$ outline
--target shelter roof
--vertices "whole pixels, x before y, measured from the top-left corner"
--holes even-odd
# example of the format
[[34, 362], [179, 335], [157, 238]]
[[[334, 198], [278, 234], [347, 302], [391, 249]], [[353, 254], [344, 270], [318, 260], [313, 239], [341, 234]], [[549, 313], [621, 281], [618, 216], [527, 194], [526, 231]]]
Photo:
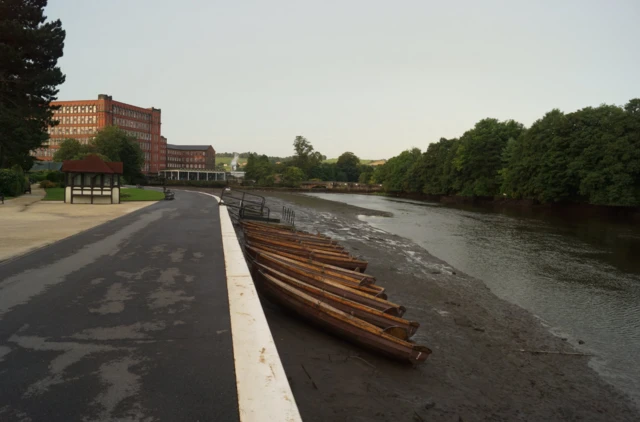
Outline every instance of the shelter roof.
[[123, 169], [122, 162], [106, 162], [96, 155], [92, 154], [81, 160], [66, 160], [63, 162], [62, 169], [63, 172], [80, 173], [93, 173], [116, 174], [123, 174]]

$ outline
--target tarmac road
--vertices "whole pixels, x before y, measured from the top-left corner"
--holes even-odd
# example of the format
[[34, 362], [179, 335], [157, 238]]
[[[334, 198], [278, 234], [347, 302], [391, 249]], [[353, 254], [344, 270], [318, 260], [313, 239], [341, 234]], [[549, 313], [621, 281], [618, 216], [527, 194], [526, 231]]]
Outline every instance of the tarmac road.
[[0, 264], [0, 421], [232, 421], [239, 420], [224, 260], [221, 238], [218, 205], [213, 198], [189, 192], [176, 192], [176, 200], [160, 202], [16, 259]]

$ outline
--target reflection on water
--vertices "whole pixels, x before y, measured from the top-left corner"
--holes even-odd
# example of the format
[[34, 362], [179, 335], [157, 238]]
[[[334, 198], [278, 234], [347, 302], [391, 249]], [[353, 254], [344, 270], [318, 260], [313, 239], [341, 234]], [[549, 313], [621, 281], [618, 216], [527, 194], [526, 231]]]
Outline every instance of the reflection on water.
[[596, 218], [579, 218], [526, 210], [491, 211], [478, 207], [454, 207], [433, 203], [373, 196], [316, 193], [311, 195], [363, 207], [393, 213], [393, 217], [360, 217], [374, 226], [412, 240], [440, 259], [485, 282], [495, 294], [532, 312], [551, 325], [553, 332], [569, 338], [575, 343], [579, 339], [585, 342], [579, 349], [598, 356], [590, 364], [612, 383], [628, 393], [640, 404], [640, 277], [640, 227], [619, 220]]

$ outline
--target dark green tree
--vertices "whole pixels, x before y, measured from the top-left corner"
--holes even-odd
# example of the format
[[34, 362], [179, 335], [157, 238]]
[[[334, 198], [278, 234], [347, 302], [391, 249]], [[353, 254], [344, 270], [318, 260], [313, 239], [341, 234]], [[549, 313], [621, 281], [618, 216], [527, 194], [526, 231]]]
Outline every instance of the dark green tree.
[[419, 160], [422, 154], [419, 148], [412, 148], [414, 149], [404, 151], [399, 155], [390, 159], [383, 165], [378, 167], [374, 173], [374, 180], [378, 183], [383, 184], [384, 189], [391, 192], [407, 192], [409, 178], [408, 180], [409, 171], [417, 160]]
[[558, 110], [553, 110], [537, 121], [512, 146], [508, 145], [502, 157], [509, 160], [507, 167], [502, 170], [503, 182], [502, 190], [510, 197], [532, 199], [542, 202], [575, 202], [607, 205], [640, 206], [640, 122], [639, 118], [640, 101], [634, 98], [624, 107], [605, 105], [597, 107], [588, 107], [566, 115]]
[[359, 168], [359, 172], [358, 183], [367, 184], [373, 183], [372, 182], [372, 180], [374, 171], [374, 167], [369, 165], [360, 165]]
[[499, 194], [501, 183], [499, 171], [503, 168], [502, 159], [502, 153], [509, 139], [519, 137], [524, 130], [524, 126], [512, 120], [500, 123], [497, 119], [485, 119], [480, 121], [470, 130], [461, 137], [453, 163], [456, 171], [453, 189], [459, 194], [465, 196], [493, 196]]
[[420, 160], [418, 166], [414, 170], [419, 170], [423, 172], [423, 176], [422, 192], [428, 195], [446, 195], [454, 193], [453, 183], [456, 176], [456, 171], [453, 165], [454, 158], [458, 148], [459, 140], [442, 138], [436, 143], [430, 144]]
[[258, 155], [254, 153], [250, 153], [247, 158], [247, 163], [245, 167], [245, 178], [248, 180], [254, 180], [257, 185], [266, 186], [273, 184], [274, 178], [274, 166], [266, 155]]
[[336, 163], [337, 172], [346, 174], [346, 182], [357, 182], [360, 174], [359, 168], [360, 164], [360, 160], [354, 153], [350, 152], [346, 152], [340, 155]]
[[325, 181], [337, 181], [337, 172], [336, 163], [331, 163], [323, 162], [318, 165], [311, 168], [309, 176], [309, 179], [319, 179]]
[[113, 126], [108, 126], [98, 132], [92, 143], [95, 149], [94, 151], [108, 158], [109, 160], [123, 163], [123, 175], [129, 183], [134, 183], [142, 177], [141, 169], [144, 163], [144, 154], [139, 145], [136, 139], [130, 136], [120, 128]]
[[282, 175], [282, 183], [287, 186], [293, 187], [297, 187], [305, 180], [306, 176], [302, 170], [296, 167], [292, 166], [286, 169]]
[[53, 109], [49, 102], [56, 100], [58, 91], [57, 86], [63, 83], [65, 78], [57, 64], [58, 60], [63, 54], [65, 34], [60, 21], [47, 22], [43, 12], [48, 0], [1, 0], [0, 5], [0, 168], [8, 167], [17, 164], [28, 170], [32, 161], [29, 156], [30, 151], [42, 146], [48, 138], [47, 128], [55, 124], [53, 120]]
[[293, 144], [295, 153], [290, 162], [290, 164], [301, 169], [305, 173], [305, 177], [309, 177], [313, 168], [318, 166], [327, 158], [319, 152], [314, 150], [314, 148], [308, 140], [302, 136], [296, 136]]
[[78, 139], [69, 138], [62, 141], [59, 147], [54, 154], [53, 161], [61, 162], [67, 160], [77, 160], [82, 155], [89, 152], [93, 152], [95, 149], [91, 144], [83, 145]]

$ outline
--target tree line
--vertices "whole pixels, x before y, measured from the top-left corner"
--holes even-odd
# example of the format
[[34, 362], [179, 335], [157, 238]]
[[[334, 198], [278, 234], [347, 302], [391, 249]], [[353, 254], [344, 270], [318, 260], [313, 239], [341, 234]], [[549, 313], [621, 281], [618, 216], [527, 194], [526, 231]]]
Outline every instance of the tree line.
[[290, 157], [283, 159], [279, 162], [275, 162], [267, 156], [254, 153], [247, 153], [247, 163], [244, 168], [246, 182], [261, 186], [271, 186], [280, 185], [294, 187], [299, 185], [302, 181], [309, 180], [330, 181], [360, 183], [366, 184], [371, 182], [373, 174], [373, 167], [361, 164], [359, 158], [351, 152], [344, 152], [335, 163], [324, 162], [327, 157], [315, 150], [312, 144], [303, 136], [297, 136], [293, 142], [294, 154]]
[[[285, 161], [291, 158], [291, 157], [268, 156], [269, 160], [273, 163], [275, 164], [277, 162]], [[235, 153], [224, 152], [220, 153], [216, 152], [216, 157], [232, 158], [235, 157]], [[238, 157], [243, 159], [247, 159], [251, 153], [252, 152], [244, 152], [242, 153], [238, 153]]]
[[533, 200], [542, 203], [572, 202], [602, 205], [640, 206], [640, 99], [632, 99], [623, 107], [612, 105], [589, 107], [570, 113], [554, 109], [532, 124], [530, 128], [512, 120], [483, 119], [459, 138], [449, 139], [442, 138], [422, 152], [417, 148], [405, 151], [375, 169], [373, 181], [382, 184], [385, 191], [417, 194], [498, 197]]

